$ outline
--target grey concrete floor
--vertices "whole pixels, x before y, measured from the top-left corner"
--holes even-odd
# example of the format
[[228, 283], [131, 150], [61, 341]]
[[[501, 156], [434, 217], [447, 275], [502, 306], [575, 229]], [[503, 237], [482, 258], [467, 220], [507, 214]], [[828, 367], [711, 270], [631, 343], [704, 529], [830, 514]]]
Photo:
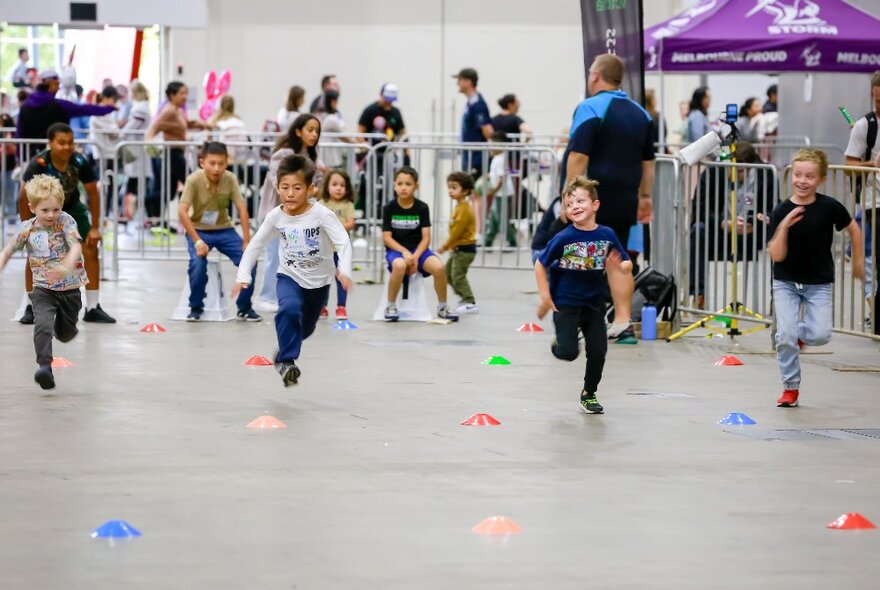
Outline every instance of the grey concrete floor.
[[[744, 339], [734, 347], [726, 340], [700, 338], [611, 347], [599, 398], [606, 408], [604, 417], [580, 414], [577, 404], [584, 359], [568, 364], [550, 357], [552, 333], [520, 334], [514, 328], [534, 319], [534, 287], [529, 272], [472, 271], [482, 313], [450, 326], [369, 322], [380, 287], [357, 285], [349, 307], [357, 331], [334, 331], [324, 322], [303, 349], [301, 385], [285, 390], [273, 369], [242, 366], [251, 354], [271, 355], [275, 345], [273, 324], [190, 324], [169, 321], [185, 275], [185, 262], [124, 262], [120, 281], [102, 283], [104, 307], [120, 320], [116, 326], [83, 325], [78, 339], [55, 350], [76, 366], [56, 370], [58, 389], [44, 393], [32, 381], [34, 365], [30, 328], [3, 320], [0, 341], [0, 587], [5, 588], [646, 588], [876, 588], [880, 583], [880, 531], [831, 531], [824, 526], [843, 512], [860, 512], [880, 526], [880, 438], [767, 441], [729, 432], [716, 421], [736, 410], [758, 421], [751, 429], [880, 428], [880, 374], [837, 372], [835, 368], [879, 365], [877, 344], [839, 335], [818, 354], [805, 355], [801, 408], [783, 411], [773, 404], [780, 391], [774, 356], [751, 354], [769, 349], [767, 331]], [[142, 531], [143, 537], [111, 546], [88, 535], [108, 519], [124, 519]], [[21, 260], [17, 260], [2, 275], [0, 306], [8, 318], [20, 302]], [[524, 529], [506, 538], [475, 535], [470, 528], [492, 515], [509, 516]], [[244, 425], [266, 412], [288, 423], [285, 431], [253, 431]], [[462, 427], [460, 422], [474, 412], [487, 412], [502, 422], [500, 427]], [[714, 367], [713, 362], [732, 349], [746, 364], [741, 367]], [[505, 355], [511, 366], [480, 366], [489, 355]], [[163, 335], [138, 332], [149, 321], [169, 328]]]

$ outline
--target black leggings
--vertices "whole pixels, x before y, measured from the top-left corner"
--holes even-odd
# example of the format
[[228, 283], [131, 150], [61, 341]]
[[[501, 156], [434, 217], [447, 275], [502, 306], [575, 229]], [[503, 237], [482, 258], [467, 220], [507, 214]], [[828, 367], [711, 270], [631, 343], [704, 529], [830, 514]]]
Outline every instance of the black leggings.
[[562, 360], [573, 361], [579, 356], [578, 331], [582, 332], [584, 336], [586, 363], [584, 383], [584, 390], [588, 393], [596, 393], [603, 371], [608, 344], [604, 312], [604, 302], [598, 301], [594, 304], [574, 307], [560, 307], [558, 312], [554, 312], [553, 316], [556, 332], [556, 338], [551, 348], [553, 355]]

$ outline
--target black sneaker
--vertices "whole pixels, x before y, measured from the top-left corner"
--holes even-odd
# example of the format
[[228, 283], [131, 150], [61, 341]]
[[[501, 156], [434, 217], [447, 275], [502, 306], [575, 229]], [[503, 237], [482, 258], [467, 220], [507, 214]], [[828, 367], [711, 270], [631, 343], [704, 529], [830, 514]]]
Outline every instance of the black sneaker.
[[37, 382], [43, 390], [53, 389], [55, 386], [55, 382], [52, 370], [49, 366], [41, 367], [35, 372], [34, 377], [35, 382]]
[[34, 317], [33, 308], [31, 304], [27, 304], [27, 305], [22, 316], [19, 320], [19, 323], [26, 325], [34, 325]]
[[604, 413], [604, 410], [597, 400], [595, 394], [588, 394], [582, 391], [580, 402], [581, 407], [585, 412], [593, 414], [600, 414]]
[[197, 322], [201, 321], [201, 316], [203, 312], [201, 309], [192, 308], [186, 319], [187, 322]]
[[396, 305], [392, 304], [391, 305], [387, 305], [384, 311], [384, 317], [385, 321], [394, 322], [398, 321], [400, 316]]
[[634, 328], [630, 325], [625, 329], [621, 331], [616, 335], [611, 335], [609, 339], [613, 340], [615, 344], [633, 345], [639, 343], [635, 336]]
[[86, 311], [83, 317], [84, 322], [115, 324], [116, 320], [110, 316], [101, 308], [100, 304], [96, 304], [95, 307]]
[[237, 319], [243, 321], [254, 322], [258, 322], [262, 320], [262, 317], [259, 315], [251, 308], [246, 311], [239, 311], [237, 314]]
[[301, 375], [301, 371], [297, 366], [294, 361], [280, 363], [278, 370], [282, 378], [285, 387], [297, 384], [299, 376]]

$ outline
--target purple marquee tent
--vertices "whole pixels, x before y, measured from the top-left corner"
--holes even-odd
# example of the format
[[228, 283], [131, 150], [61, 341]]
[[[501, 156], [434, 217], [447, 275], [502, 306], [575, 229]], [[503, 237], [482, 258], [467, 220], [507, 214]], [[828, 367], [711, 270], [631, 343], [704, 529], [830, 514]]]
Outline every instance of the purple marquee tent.
[[644, 31], [645, 72], [780, 72], [871, 72], [880, 69], [880, 19], [841, 0], [702, 0], [699, 4], [679, 15]]

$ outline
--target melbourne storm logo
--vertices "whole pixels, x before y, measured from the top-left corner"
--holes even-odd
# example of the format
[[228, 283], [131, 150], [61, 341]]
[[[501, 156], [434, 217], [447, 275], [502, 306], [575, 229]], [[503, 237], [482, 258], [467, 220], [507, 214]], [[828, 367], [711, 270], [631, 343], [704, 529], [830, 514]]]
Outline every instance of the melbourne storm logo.
[[794, 34], [817, 34], [834, 36], [838, 34], [837, 27], [820, 18], [821, 7], [819, 3], [812, 0], [756, 0], [756, 4], [745, 16], [751, 17], [759, 12], [763, 12], [772, 16], [773, 20], [767, 29], [769, 34], [773, 35]]

